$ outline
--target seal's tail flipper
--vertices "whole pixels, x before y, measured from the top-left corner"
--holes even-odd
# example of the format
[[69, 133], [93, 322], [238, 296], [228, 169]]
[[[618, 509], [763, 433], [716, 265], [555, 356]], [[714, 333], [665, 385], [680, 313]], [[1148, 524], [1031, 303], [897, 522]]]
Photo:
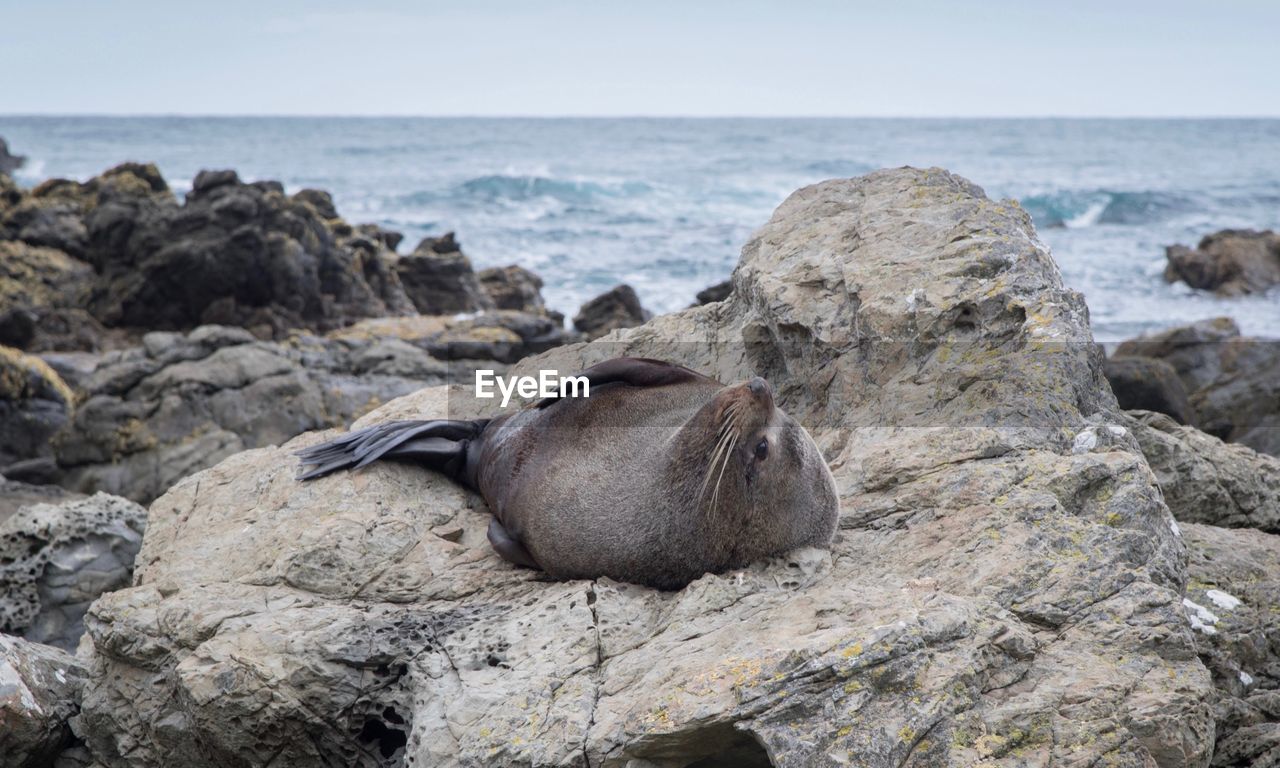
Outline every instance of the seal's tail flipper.
[[338, 470], [360, 468], [380, 459], [392, 459], [414, 461], [438, 470], [456, 479], [461, 479], [466, 460], [468, 443], [480, 435], [488, 421], [430, 420], [391, 422], [361, 429], [296, 453], [304, 467], [313, 466], [299, 475], [299, 480], [310, 480]]

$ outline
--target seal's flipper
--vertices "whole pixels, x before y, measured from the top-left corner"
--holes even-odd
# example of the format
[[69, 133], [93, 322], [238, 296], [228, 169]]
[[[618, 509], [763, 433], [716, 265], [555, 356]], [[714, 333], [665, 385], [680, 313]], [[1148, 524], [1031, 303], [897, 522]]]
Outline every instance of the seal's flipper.
[[[590, 367], [574, 375], [587, 379], [593, 388], [609, 384], [618, 383], [638, 387], [658, 387], [693, 381], [712, 381], [711, 379], [690, 369], [671, 363], [654, 359], [633, 357], [620, 357], [605, 361]], [[560, 399], [557, 395], [544, 398], [535, 405], [536, 408], [545, 408]]]
[[488, 421], [431, 420], [427, 421], [401, 421], [382, 424], [351, 432], [338, 438], [297, 452], [303, 466], [315, 465], [299, 476], [299, 480], [310, 480], [340, 469], [359, 468], [381, 459], [394, 459], [414, 461], [439, 470], [456, 479], [460, 479], [465, 465], [468, 443], [480, 435]]
[[495, 516], [488, 525], [487, 538], [497, 553], [504, 559], [514, 564], [530, 568], [542, 570], [541, 568], [524, 546], [512, 536]]

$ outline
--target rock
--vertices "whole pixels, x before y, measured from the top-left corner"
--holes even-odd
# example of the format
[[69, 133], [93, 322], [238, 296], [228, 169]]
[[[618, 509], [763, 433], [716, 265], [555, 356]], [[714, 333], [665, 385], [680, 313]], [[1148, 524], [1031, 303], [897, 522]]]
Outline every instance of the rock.
[[653, 316], [651, 312], [643, 309], [633, 288], [624, 283], [590, 300], [581, 307], [579, 312], [573, 319], [574, 327], [592, 339], [598, 338], [614, 330], [640, 325]]
[[83, 495], [74, 493], [55, 485], [39, 484], [30, 484], [10, 479], [0, 475], [0, 525], [21, 508], [35, 504], [55, 504], [83, 498]]
[[261, 342], [241, 328], [204, 326], [187, 333], [153, 332], [143, 336], [143, 346], [106, 354], [84, 382], [83, 404], [55, 445], [63, 485], [86, 494], [101, 490], [146, 504], [179, 479], [244, 449], [284, 442], [305, 431], [339, 425], [392, 398], [447, 379], [449, 367], [420, 350], [378, 347], [378, 338], [325, 339], [301, 334], [282, 342]]
[[1228, 527], [1250, 527], [1280, 534], [1280, 459], [1256, 452], [1245, 446], [1226, 443], [1193, 427], [1179, 425], [1163, 414], [1132, 410], [1125, 423], [1137, 439], [1147, 460], [1155, 475], [1171, 512], [1178, 520]]
[[551, 316], [504, 310], [497, 310], [473, 317], [425, 316], [366, 320], [330, 334], [331, 338], [363, 342], [389, 337], [399, 339], [428, 352], [434, 357], [443, 360], [465, 362], [458, 372], [469, 372], [476, 367], [476, 362], [491, 360], [503, 363], [510, 363], [564, 344], [582, 341], [583, 335], [564, 330], [561, 323]]
[[146, 522], [146, 510], [131, 501], [99, 493], [91, 498], [24, 506], [0, 524], [0, 632], [23, 635], [27, 639], [73, 652], [84, 630], [83, 617], [90, 603], [104, 593], [128, 586]]
[[1184, 601], [1200, 657], [1212, 675], [1215, 690], [1216, 743], [1212, 765], [1217, 766], [1271, 766], [1280, 750], [1280, 612], [1280, 537], [1253, 530], [1234, 530], [1191, 524], [1183, 526], [1189, 553], [1189, 578]]
[[31, 246], [21, 242], [0, 242], [0, 344], [26, 350], [39, 351], [52, 348], [71, 349], [93, 349], [101, 342], [100, 326], [79, 308], [87, 301], [94, 277], [93, 269], [89, 265], [71, 258], [64, 252], [50, 248]]
[[[83, 317], [102, 327], [184, 331], [206, 323], [237, 324], [268, 338], [285, 339], [294, 328], [325, 332], [364, 317], [415, 313], [397, 277], [390, 243], [396, 233], [360, 233], [338, 217], [326, 192], [309, 189], [287, 198], [278, 182], [242, 183], [234, 171], [201, 171], [184, 203], [180, 206], [154, 165], [126, 163], [84, 183], [52, 179], [0, 208], [0, 238], [9, 248], [38, 246], [60, 252], [85, 279], [74, 284], [83, 293], [67, 300], [61, 282], [21, 281], [25, 286], [55, 289], [56, 297], [36, 296], [22, 305], [60, 312], [54, 325], [73, 327]], [[34, 349], [97, 349], [99, 344], [32, 344]], [[5, 302], [4, 273], [0, 271], [0, 302]], [[34, 255], [53, 265], [53, 257], [42, 251]]]
[[70, 419], [75, 406], [75, 396], [63, 381], [42, 359], [0, 345], [0, 473], [13, 474], [7, 468], [19, 462], [52, 456], [50, 440]]
[[[484, 541], [488, 518], [475, 498], [440, 475], [393, 463], [298, 484], [293, 451], [327, 437], [307, 434], [284, 446], [247, 451], [180, 482], [153, 504], [133, 587], [102, 596], [90, 609], [83, 652], [91, 670], [78, 727], [95, 757], [107, 766], [260, 764], [597, 766], [1090, 764], [1203, 766], [1213, 750], [1212, 686], [1183, 607], [1186, 550], [1152, 475], [1108, 390], [1081, 296], [1067, 289], [1025, 212], [942, 170], [897, 169], [808, 187], [792, 195], [743, 251], [729, 300], [662, 317], [598, 343], [560, 347], [513, 368], [574, 370], [590, 360], [626, 353], [666, 357], [730, 380], [765, 374], [788, 411], [805, 423], [830, 460], [842, 496], [840, 531], [831, 552], [803, 551], [665, 593], [605, 580], [551, 583], [503, 563]], [[477, 413], [464, 389], [438, 387], [395, 400], [358, 422]]]
[[446, 315], [481, 311], [494, 308], [493, 302], [482, 288], [469, 260], [459, 247], [451, 232], [440, 238], [424, 238], [410, 255], [401, 257], [396, 263], [396, 272], [407, 295], [419, 312], [426, 315]]
[[73, 736], [68, 720], [77, 713], [84, 672], [81, 662], [64, 651], [0, 634], [0, 753], [7, 768], [39, 768], [50, 765], [63, 749], [72, 744]]
[[518, 311], [533, 314], [546, 314], [546, 308], [541, 292], [544, 283], [540, 277], [531, 271], [517, 265], [512, 265], [502, 268], [490, 268], [482, 270], [478, 273], [478, 278], [483, 289], [497, 309]]
[[1271, 231], [1235, 230], [1223, 230], [1202, 238], [1195, 250], [1179, 245], [1166, 247], [1167, 266], [1164, 275], [1168, 282], [1183, 281], [1193, 288], [1211, 290], [1222, 296], [1237, 296], [1264, 291], [1280, 282], [1280, 234]]
[[1196, 423], [1202, 430], [1227, 441], [1241, 443], [1261, 452], [1280, 457], [1280, 344], [1273, 340], [1241, 336], [1234, 322], [1227, 318], [1218, 318], [1172, 329], [1124, 342], [1116, 350], [1116, 355], [1140, 355], [1168, 362], [1178, 374], [1190, 394], [1190, 404], [1197, 417]]
[[26, 158], [22, 155], [12, 155], [6, 141], [0, 136], [0, 176], [12, 174], [12, 172], [22, 167], [25, 163]]
[[1105, 361], [1104, 372], [1120, 407], [1126, 410], [1136, 409], [1154, 411], [1166, 414], [1183, 424], [1195, 424], [1195, 415], [1190, 405], [1185, 387], [1174, 368], [1167, 362], [1154, 358], [1113, 356]]
[[725, 281], [709, 286], [696, 294], [696, 303], [692, 306], [698, 306], [722, 301], [728, 298], [732, 289], [731, 281], [725, 279]]

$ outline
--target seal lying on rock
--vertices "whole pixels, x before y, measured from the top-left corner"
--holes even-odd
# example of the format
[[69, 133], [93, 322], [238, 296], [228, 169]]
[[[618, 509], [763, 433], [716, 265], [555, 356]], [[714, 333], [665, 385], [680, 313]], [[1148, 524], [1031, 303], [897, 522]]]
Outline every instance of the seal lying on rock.
[[541, 569], [556, 578], [609, 578], [667, 589], [678, 589], [701, 575], [742, 567], [756, 560], [804, 546], [827, 546], [834, 532], [839, 509], [834, 480], [815, 444], [804, 428], [775, 406], [770, 387], [761, 377], [730, 387], [683, 367], [644, 358], [616, 358], [582, 371], [589, 382], [589, 397], [548, 398], [518, 412], [487, 420], [398, 421], [366, 428], [300, 452], [305, 480], [387, 458], [416, 461], [443, 472], [482, 495], [493, 513], [487, 537], [500, 555], [514, 564]]

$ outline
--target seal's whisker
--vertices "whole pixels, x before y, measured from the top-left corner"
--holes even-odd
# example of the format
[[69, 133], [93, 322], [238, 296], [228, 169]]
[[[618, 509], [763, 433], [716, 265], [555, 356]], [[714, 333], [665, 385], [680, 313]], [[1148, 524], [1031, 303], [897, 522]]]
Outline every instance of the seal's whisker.
[[728, 449], [732, 444], [733, 431], [723, 431], [719, 436], [718, 441], [713, 450], [711, 461], [708, 463], [708, 467], [702, 488], [699, 495], [700, 502], [705, 497], [712, 475], [715, 471], [716, 463], [723, 459], [727, 464], [728, 454]]

